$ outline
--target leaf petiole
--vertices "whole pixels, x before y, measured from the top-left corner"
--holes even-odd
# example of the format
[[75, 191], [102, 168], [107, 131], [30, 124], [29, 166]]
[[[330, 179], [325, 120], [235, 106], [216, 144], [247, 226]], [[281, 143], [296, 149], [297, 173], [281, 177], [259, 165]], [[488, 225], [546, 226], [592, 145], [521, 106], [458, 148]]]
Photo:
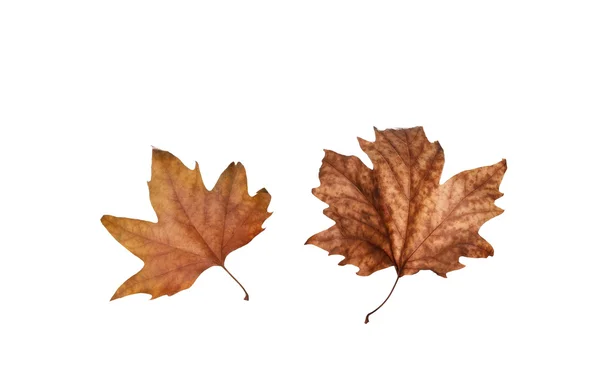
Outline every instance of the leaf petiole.
[[225, 266], [222, 266], [223, 268], [235, 281], [243, 290], [245, 294], [244, 300], [248, 301], [249, 300], [249, 296], [247, 292], [243, 286], [228, 270]]
[[374, 310], [367, 314], [365, 320], [365, 324], [368, 324], [369, 322], [369, 316], [371, 315], [381, 308], [388, 300], [392, 294], [395, 288], [400, 277], [400, 275], [398, 275], [396, 280], [390, 292], [384, 301]]

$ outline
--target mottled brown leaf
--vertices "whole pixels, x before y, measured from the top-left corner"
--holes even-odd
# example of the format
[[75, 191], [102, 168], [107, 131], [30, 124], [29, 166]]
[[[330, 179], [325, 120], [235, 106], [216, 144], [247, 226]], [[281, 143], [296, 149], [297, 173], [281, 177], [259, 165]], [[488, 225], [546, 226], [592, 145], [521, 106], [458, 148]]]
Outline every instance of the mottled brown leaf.
[[158, 223], [106, 215], [101, 218], [102, 223], [115, 239], [144, 262], [144, 267], [120, 286], [111, 299], [115, 299], [136, 293], [148, 293], [153, 299], [163, 295], [172, 295], [190, 287], [201, 273], [212, 266], [220, 266], [246, 291], [224, 266], [225, 259], [229, 253], [247, 244], [257, 235], [263, 231], [262, 224], [271, 214], [267, 210], [271, 197], [265, 189], [260, 190], [254, 197], [249, 196], [245, 170], [241, 163], [231, 163], [221, 175], [213, 189], [209, 192], [203, 183], [197, 162], [194, 170], [190, 170], [178, 159], [168, 152], [154, 149], [152, 155], [152, 172], [149, 184], [150, 200], [158, 219]]
[[[319, 174], [321, 185], [313, 190], [314, 195], [329, 205], [323, 212], [336, 222], [334, 226], [309, 238], [308, 243], [345, 257], [339, 265], [352, 264], [359, 268], [358, 274], [365, 276], [382, 269], [393, 266], [397, 273], [396, 284], [400, 277], [416, 273], [422, 270], [430, 270], [443, 277], [449, 272], [464, 267], [459, 261], [460, 256], [479, 258], [493, 255], [493, 247], [477, 233], [484, 222], [504, 212], [493, 203], [503, 194], [498, 189], [507, 167], [505, 159], [491, 166], [474, 169], [457, 174], [441, 185], [440, 178], [444, 163], [444, 153], [438, 142], [429, 143], [421, 126], [409, 129], [390, 129], [382, 131], [375, 129], [376, 139], [373, 143], [359, 138], [360, 147], [367, 153], [373, 164], [373, 170], [369, 169], [356, 156], [345, 156], [326, 150]], [[387, 300], [366, 317], [379, 309]]]

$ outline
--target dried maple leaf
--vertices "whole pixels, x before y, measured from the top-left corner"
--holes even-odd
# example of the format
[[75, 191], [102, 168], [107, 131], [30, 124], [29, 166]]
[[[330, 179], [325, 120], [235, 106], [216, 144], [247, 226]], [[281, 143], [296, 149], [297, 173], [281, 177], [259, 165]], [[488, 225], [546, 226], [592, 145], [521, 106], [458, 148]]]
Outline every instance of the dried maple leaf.
[[421, 270], [431, 270], [444, 278], [448, 272], [465, 267], [458, 261], [461, 256], [480, 258], [493, 255], [493, 247], [477, 233], [482, 224], [503, 212], [493, 202], [503, 195], [498, 189], [507, 167], [505, 159], [494, 165], [461, 172], [440, 185], [440, 178], [444, 163], [444, 153], [438, 142], [429, 143], [421, 126], [409, 129], [375, 130], [376, 138], [375, 143], [359, 139], [360, 146], [373, 162], [373, 170], [369, 169], [356, 156], [345, 156], [326, 150], [319, 175], [321, 183], [312, 193], [330, 206], [323, 213], [336, 222], [334, 226], [309, 238], [308, 243], [345, 257], [339, 265], [352, 264], [359, 268], [358, 275], [366, 276], [376, 271], [393, 266], [397, 273], [397, 278], [388, 296], [380, 306], [366, 316], [365, 321], [389, 299], [400, 277], [416, 273]]
[[231, 163], [221, 175], [213, 189], [209, 192], [204, 186], [197, 163], [194, 170], [190, 170], [178, 159], [168, 152], [154, 149], [152, 156], [152, 172], [149, 184], [150, 200], [158, 218], [157, 223], [106, 215], [101, 218], [102, 223], [115, 239], [144, 262], [144, 267], [120, 286], [111, 300], [135, 293], [148, 293], [154, 298], [164, 295], [172, 295], [190, 287], [201, 273], [212, 266], [221, 266], [239, 284], [246, 294], [244, 299], [248, 301], [248, 294], [242, 285], [224, 266], [225, 259], [229, 253], [245, 245], [263, 231], [262, 224], [271, 214], [267, 210], [271, 197], [264, 188], [253, 197], [249, 197], [245, 170], [241, 163]]

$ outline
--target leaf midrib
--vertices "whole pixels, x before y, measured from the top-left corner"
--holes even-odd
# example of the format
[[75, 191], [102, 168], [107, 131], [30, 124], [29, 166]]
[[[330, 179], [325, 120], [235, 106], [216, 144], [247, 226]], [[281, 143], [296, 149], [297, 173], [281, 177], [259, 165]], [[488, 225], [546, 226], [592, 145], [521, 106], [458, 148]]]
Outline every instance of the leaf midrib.
[[[215, 260], [217, 265], [222, 266], [224, 265], [206, 241], [199, 229], [198, 229], [187, 211], [186, 207], [182, 203], [176, 188], [173, 183], [173, 181], [169, 172], [170, 171], [166, 171], [167, 177], [176, 197], [177, 202], [187, 218], [190, 220], [190, 223], [196, 232], [200, 237], [205, 246], [210, 252], [213, 256]], [[196, 255], [200, 256], [202, 255], [196, 254], [198, 253], [190, 252]]]

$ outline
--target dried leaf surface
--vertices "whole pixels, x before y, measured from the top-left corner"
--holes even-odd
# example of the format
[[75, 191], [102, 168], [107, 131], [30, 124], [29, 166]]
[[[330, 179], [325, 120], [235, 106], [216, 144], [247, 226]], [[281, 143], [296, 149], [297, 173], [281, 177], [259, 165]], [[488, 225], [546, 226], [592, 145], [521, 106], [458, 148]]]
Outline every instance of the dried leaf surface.
[[311, 237], [307, 242], [344, 257], [339, 265], [352, 264], [359, 268], [358, 274], [366, 276], [376, 271], [392, 266], [396, 269], [397, 278], [416, 273], [421, 270], [431, 270], [444, 278], [448, 272], [465, 267], [458, 261], [461, 256], [481, 258], [493, 255], [493, 247], [477, 233], [484, 222], [504, 212], [493, 203], [503, 194], [498, 189], [507, 167], [505, 159], [493, 165], [462, 172], [454, 176], [443, 184], [439, 184], [444, 162], [444, 153], [438, 142], [430, 143], [421, 126], [409, 129], [390, 129], [382, 131], [375, 129], [376, 139], [373, 143], [359, 139], [360, 147], [367, 153], [373, 164], [373, 170], [369, 169], [356, 156], [345, 156], [326, 150], [319, 176], [321, 183], [312, 193], [330, 206], [323, 212], [336, 222], [334, 226]]
[[264, 188], [252, 197], [248, 195], [246, 172], [241, 163], [231, 163], [221, 175], [213, 189], [208, 191], [203, 182], [197, 163], [194, 170], [190, 170], [178, 159], [169, 152], [154, 149], [152, 156], [152, 175], [149, 184], [150, 200], [158, 219], [158, 223], [106, 215], [101, 218], [102, 223], [115, 239], [144, 262], [144, 267], [120, 286], [112, 298], [113, 299], [136, 293], [148, 293], [154, 298], [164, 295], [172, 295], [191, 286], [201, 273], [212, 266], [222, 266], [234, 280], [239, 283], [224, 266], [225, 259], [229, 253], [247, 244], [257, 235], [263, 231], [262, 224], [271, 214], [267, 210], [271, 197]]

